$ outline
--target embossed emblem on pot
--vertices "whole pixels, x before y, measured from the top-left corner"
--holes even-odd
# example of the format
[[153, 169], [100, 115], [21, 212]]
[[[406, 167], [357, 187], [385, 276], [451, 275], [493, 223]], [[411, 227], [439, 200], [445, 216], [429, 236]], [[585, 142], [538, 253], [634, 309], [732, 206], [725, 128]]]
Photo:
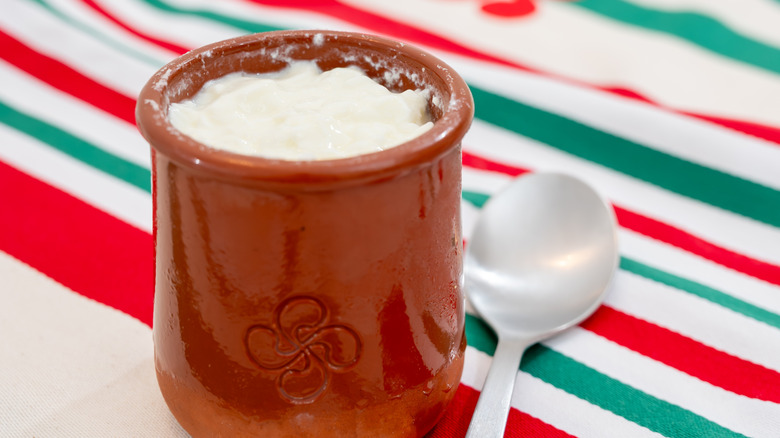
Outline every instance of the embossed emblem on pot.
[[245, 337], [245, 346], [248, 357], [261, 371], [277, 374], [275, 382], [279, 395], [291, 403], [311, 403], [327, 390], [332, 374], [346, 371], [359, 360], [362, 349], [362, 343], [357, 333], [346, 325], [329, 321], [330, 313], [324, 303], [312, 297], [299, 296], [287, 299], [276, 306], [274, 313], [274, 322], [271, 326], [256, 324], [247, 329]]

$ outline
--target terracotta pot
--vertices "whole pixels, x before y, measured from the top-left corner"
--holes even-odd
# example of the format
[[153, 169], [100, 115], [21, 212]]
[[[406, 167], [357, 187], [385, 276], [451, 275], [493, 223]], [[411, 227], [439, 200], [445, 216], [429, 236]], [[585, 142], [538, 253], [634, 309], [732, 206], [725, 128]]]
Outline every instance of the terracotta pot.
[[[153, 335], [157, 376], [163, 396], [176, 419], [192, 436], [278, 436], [283, 437], [422, 436], [436, 424], [454, 395], [461, 375], [465, 348], [460, 209], [461, 169], [460, 143], [473, 117], [473, 103], [466, 83], [441, 60], [407, 45], [367, 35], [335, 32], [282, 31], [251, 35], [217, 43], [186, 53], [152, 76], [138, 98], [137, 115], [138, 126], [152, 147], [156, 281]], [[292, 60], [314, 60], [324, 69], [355, 64], [392, 90], [427, 88], [433, 93], [429, 110], [436, 122], [429, 132], [395, 148], [351, 158], [320, 161], [284, 161], [245, 156], [209, 148], [175, 131], [166, 119], [168, 104], [192, 97], [206, 81], [237, 71], [264, 72], [280, 70]]]

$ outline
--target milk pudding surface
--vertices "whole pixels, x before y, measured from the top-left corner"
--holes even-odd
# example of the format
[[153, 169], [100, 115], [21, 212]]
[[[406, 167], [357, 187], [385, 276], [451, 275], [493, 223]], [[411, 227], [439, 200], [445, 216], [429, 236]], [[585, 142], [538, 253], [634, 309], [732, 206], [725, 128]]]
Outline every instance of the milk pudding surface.
[[427, 111], [429, 92], [424, 90], [407, 90], [401, 93], [394, 93], [370, 78], [357, 67], [337, 68], [322, 72], [314, 62], [295, 61], [282, 71], [262, 74], [233, 73], [206, 83], [193, 99], [171, 104], [168, 116], [171, 123], [178, 131], [208, 146], [237, 153], [275, 159], [304, 161], [338, 159], [376, 152], [399, 145], [428, 131], [433, 124]]

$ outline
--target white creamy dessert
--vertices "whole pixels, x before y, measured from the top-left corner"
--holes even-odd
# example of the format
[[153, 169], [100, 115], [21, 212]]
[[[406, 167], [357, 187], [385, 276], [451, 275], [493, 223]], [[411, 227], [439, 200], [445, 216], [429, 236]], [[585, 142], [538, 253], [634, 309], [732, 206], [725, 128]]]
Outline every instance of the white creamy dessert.
[[208, 146], [242, 154], [289, 160], [320, 160], [350, 157], [379, 151], [398, 145], [420, 135], [433, 126], [427, 111], [427, 91], [410, 90], [394, 94], [355, 67], [339, 68], [323, 72], [313, 62], [297, 61], [280, 72], [256, 75], [236, 73], [208, 82], [193, 99], [170, 105], [168, 117], [172, 125], [182, 133]]

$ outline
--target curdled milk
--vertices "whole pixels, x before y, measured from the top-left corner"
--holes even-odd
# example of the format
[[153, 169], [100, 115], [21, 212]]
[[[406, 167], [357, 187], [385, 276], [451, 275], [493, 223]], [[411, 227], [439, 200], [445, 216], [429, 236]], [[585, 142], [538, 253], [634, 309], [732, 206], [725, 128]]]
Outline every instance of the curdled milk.
[[367, 76], [357, 68], [338, 68], [323, 72], [312, 62], [297, 61], [280, 72], [256, 75], [235, 73], [206, 83], [193, 99], [170, 105], [168, 117], [172, 125], [180, 132], [208, 146], [241, 154], [288, 160], [321, 160], [343, 158], [380, 151], [398, 145], [419, 135], [433, 127], [427, 111], [428, 92], [408, 90], [401, 93], [393, 93]]

